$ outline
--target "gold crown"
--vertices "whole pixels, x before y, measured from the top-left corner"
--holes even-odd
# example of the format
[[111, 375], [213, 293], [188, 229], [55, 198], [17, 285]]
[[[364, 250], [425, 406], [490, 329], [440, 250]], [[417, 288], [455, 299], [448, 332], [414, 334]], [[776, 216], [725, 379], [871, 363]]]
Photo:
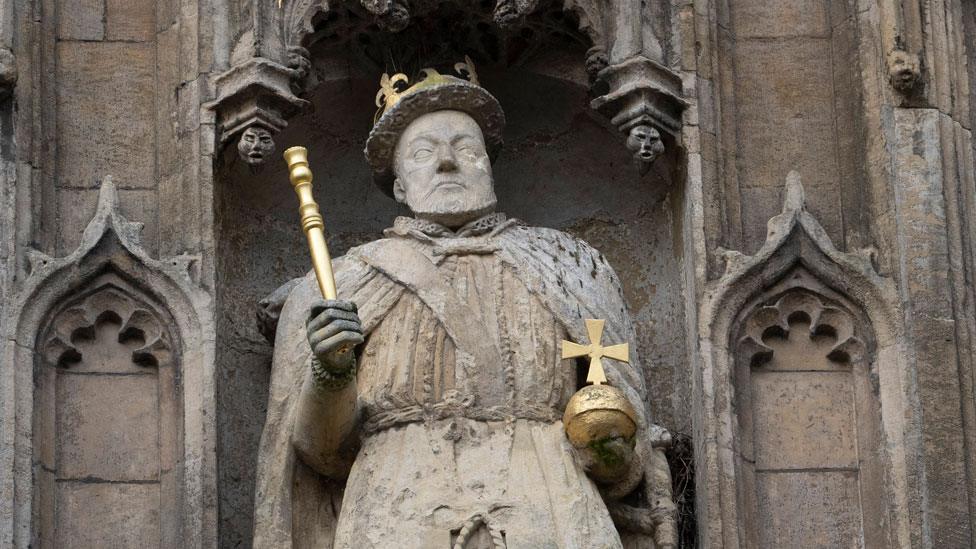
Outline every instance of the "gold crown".
[[418, 79], [412, 86], [408, 86], [409, 78], [405, 73], [395, 73], [392, 77], [385, 73], [381, 77], [381, 89], [376, 93], [375, 104], [379, 109], [374, 117], [374, 124], [380, 119], [383, 114], [391, 109], [404, 97], [426, 89], [440, 85], [460, 82], [480, 86], [473, 62], [469, 57], [465, 55], [465, 61], [456, 63], [453, 68], [462, 78], [449, 75], [444, 75], [432, 68], [425, 68], [420, 70]]

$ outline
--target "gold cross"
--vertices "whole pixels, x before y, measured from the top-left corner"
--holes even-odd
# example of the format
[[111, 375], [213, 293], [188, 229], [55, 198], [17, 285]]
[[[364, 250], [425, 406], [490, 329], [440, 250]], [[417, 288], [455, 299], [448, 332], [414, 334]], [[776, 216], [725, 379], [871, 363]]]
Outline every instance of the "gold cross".
[[601, 345], [602, 332], [606, 321], [601, 319], [585, 319], [586, 329], [590, 343], [589, 345], [582, 345], [569, 341], [562, 341], [562, 359], [575, 358], [587, 355], [591, 358], [586, 381], [595, 385], [599, 385], [607, 382], [601, 359], [605, 357], [617, 360], [622, 362], [629, 363], [629, 343], [618, 344], [605, 347]]

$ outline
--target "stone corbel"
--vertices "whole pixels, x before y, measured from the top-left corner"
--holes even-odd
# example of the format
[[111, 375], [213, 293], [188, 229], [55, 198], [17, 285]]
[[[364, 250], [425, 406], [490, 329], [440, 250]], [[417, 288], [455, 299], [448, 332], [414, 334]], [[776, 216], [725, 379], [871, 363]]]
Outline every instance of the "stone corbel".
[[886, 53], [886, 67], [890, 83], [895, 90], [906, 95], [914, 93], [920, 86], [922, 79], [920, 56], [922, 44], [921, 11], [917, 0], [883, 0], [879, 5], [882, 44]]
[[5, 99], [11, 95], [16, 84], [18, 75], [16, 59], [12, 49], [13, 45], [14, 2], [10, 0], [0, 0], [0, 100]]
[[293, 82], [303, 77], [303, 71], [299, 68], [286, 67], [265, 58], [253, 57], [217, 76], [215, 82], [217, 99], [209, 106], [218, 113], [218, 129], [220, 145], [224, 146], [236, 139], [239, 156], [252, 168], [259, 168], [273, 152], [275, 147], [273, 137], [287, 126], [287, 119], [306, 106], [308, 102], [294, 95], [292, 88]]
[[642, 174], [646, 172], [657, 157], [665, 151], [662, 132], [670, 136], [676, 136], [682, 128], [681, 113], [687, 104], [680, 96], [681, 82], [678, 75], [656, 62], [641, 55], [636, 55], [616, 64], [608, 65], [597, 73], [597, 80], [609, 86], [609, 91], [591, 101], [591, 107], [603, 114], [627, 137], [627, 147], [632, 152]]
[[16, 84], [18, 75], [15, 56], [9, 48], [5, 47], [0, 47], [0, 101], [11, 95]]
[[608, 0], [568, 0], [565, 5], [579, 17], [581, 30], [589, 36], [594, 46], [587, 52], [586, 67], [593, 83], [593, 89], [601, 93], [591, 101], [591, 107], [605, 116], [626, 136], [626, 143], [641, 173], [645, 173], [657, 157], [665, 152], [665, 138], [675, 138], [682, 128], [682, 112], [689, 103], [682, 98], [682, 82], [680, 76], [669, 68], [674, 61], [675, 49], [668, 46], [674, 42], [670, 16], [671, 4], [664, 0], [648, 0], [640, 2], [616, 2]]

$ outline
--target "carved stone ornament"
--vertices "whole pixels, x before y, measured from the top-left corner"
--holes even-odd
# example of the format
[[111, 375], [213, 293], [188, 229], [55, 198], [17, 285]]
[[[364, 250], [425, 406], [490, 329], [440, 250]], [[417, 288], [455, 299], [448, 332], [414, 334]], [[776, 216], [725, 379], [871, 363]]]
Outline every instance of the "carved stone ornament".
[[895, 89], [903, 93], [908, 93], [912, 91], [919, 82], [921, 78], [920, 61], [918, 56], [899, 49], [890, 51], [887, 57], [887, 62], [890, 82]]
[[11, 94], [17, 82], [18, 75], [15, 56], [9, 48], [5, 47], [0, 47], [0, 99], [5, 98]]
[[[766, 364], [772, 359], [777, 345], [785, 339], [805, 338], [813, 341], [824, 342], [827, 346], [815, 345], [824, 352], [824, 358], [839, 364], [848, 364], [861, 361], [865, 354], [865, 343], [857, 334], [856, 320], [850, 312], [840, 306], [826, 304], [824, 298], [810, 291], [798, 289], [782, 295], [773, 303], [754, 308], [744, 320], [743, 334], [737, 342], [737, 351], [742, 361], [756, 367]], [[793, 333], [798, 326], [806, 326], [805, 333]]]
[[[14, 495], [0, 500], [0, 532], [12, 532], [12, 547], [28, 547], [35, 540], [71, 531], [67, 525], [34, 519], [72, 502], [62, 499], [61, 476], [87, 478], [86, 470], [108, 471], [111, 466], [127, 475], [120, 497], [157, 489], [157, 497], [139, 500], [153, 504], [148, 516], [175, 526], [161, 528], [143, 523], [161, 546], [216, 546], [216, 507], [214, 349], [212, 301], [196, 280], [197, 256], [184, 255], [158, 260], [149, 257], [139, 241], [142, 224], [128, 221], [120, 214], [118, 192], [110, 177], [102, 182], [95, 215], [84, 231], [77, 249], [60, 259], [35, 251], [28, 254], [30, 274], [15, 287], [5, 309], [14, 313], [2, 319], [3, 341], [0, 378], [9, 382], [0, 383], [0, 447], [12, 450], [0, 452], [0, 491]], [[160, 429], [158, 437], [149, 437], [139, 451], [108, 464], [100, 462], [81, 444], [88, 439], [59, 437], [62, 428], [74, 429], [83, 423], [58, 424], [52, 406], [73, 406], [57, 396], [51, 375], [64, 375], [91, 399], [72, 389], [81, 422], [96, 417], [109, 382], [112, 387], [139, 386], [142, 391], [124, 391], [117, 396], [141, 410], [135, 417], [116, 416], [120, 420]], [[54, 464], [52, 450], [79, 458]], [[90, 422], [97, 433], [115, 433]], [[92, 490], [116, 490], [109, 484]], [[139, 427], [132, 435], [147, 432]]]
[[238, 143], [238, 152], [240, 157], [244, 162], [253, 167], [262, 165], [266, 160], [275, 150], [275, 144], [271, 132], [266, 128], [260, 125], [256, 124], [248, 127], [241, 133]]
[[[821, 374], [852, 372], [856, 380], [851, 390], [861, 402], [877, 402], [857, 410], [855, 444], [862, 444], [856, 455], [869, 456], [856, 465], [865, 481], [880, 488], [860, 508], [869, 523], [885, 524], [864, 533], [870, 544], [881, 539], [877, 546], [909, 546], [905, 487], [914, 466], [906, 456], [910, 437], [905, 428], [914, 414], [902, 376], [908, 369], [906, 357], [900, 344], [899, 297], [893, 281], [878, 274], [873, 263], [874, 249], [864, 249], [851, 253], [839, 251], [807, 208], [799, 175], [792, 171], [787, 178], [783, 212], [769, 220], [766, 241], [754, 255], [722, 250], [726, 273], [706, 286], [699, 309], [700, 370], [695, 385], [696, 491], [703, 544], [728, 547], [751, 546], [769, 538], [757, 533], [756, 509], [776, 505], [756, 486], [758, 475], [789, 471], [783, 452], [771, 452], [767, 449], [781, 437], [775, 427], [755, 427], [753, 423], [768, 418], [783, 422], [782, 414], [763, 415], [774, 397], [806, 403], [801, 396], [791, 397], [784, 391], [767, 393], [767, 400], [757, 400], [758, 383], [783, 383], [793, 391], [801, 385], [811, 391], [822, 390], [823, 386], [801, 384]], [[754, 441], [752, 432], [772, 434], [765, 447]], [[795, 375], [781, 382], [758, 376]], [[815, 410], [810, 417], [819, 417], [826, 410]], [[831, 417], [848, 417], [842, 410]], [[773, 458], [760, 456], [761, 447]], [[792, 424], [807, 428], [799, 419]]]
[[[494, 32], [492, 43], [503, 43], [512, 36], [534, 35], [539, 47], [520, 45], [522, 51], [533, 51], [546, 46], [539, 37], [568, 35], [558, 28], [564, 20], [577, 20], [578, 31], [589, 46], [584, 61], [597, 94], [590, 106], [605, 116], [622, 132], [642, 174], [663, 151], [661, 136], [673, 137], [681, 130], [681, 114], [688, 103], [682, 97], [681, 78], [671, 68], [675, 53], [672, 48], [670, 3], [660, 0], [643, 3], [577, 0], [561, 3], [538, 0], [497, 0], [486, 21], [480, 20], [482, 10], [460, 2], [369, 0], [330, 2], [323, 0], [285, 0], [280, 3], [248, 0], [243, 26], [231, 58], [232, 67], [216, 78], [217, 99], [210, 105], [218, 114], [220, 141], [223, 145], [242, 134], [245, 129], [260, 125], [273, 135], [285, 127], [287, 120], [307, 104], [295, 94], [310, 85], [308, 49], [319, 42], [359, 44], [361, 36], [374, 43], [379, 36], [394, 36], [405, 32], [416, 20], [428, 21], [447, 8], [478, 20], [472, 33]], [[531, 22], [533, 16], [544, 11], [559, 17], [540, 26]], [[400, 55], [411, 49], [409, 44], [395, 49]], [[419, 59], [420, 67], [434, 64], [431, 59]], [[633, 133], [638, 132], [652, 145], [646, 146]], [[460, 51], [482, 61], [478, 52]], [[253, 166], [261, 160], [249, 160], [244, 152], [242, 158]], [[350, 20], [345, 14], [353, 12], [358, 15]], [[474, 39], [470, 48], [476, 48], [479, 41]]]
[[[259, 134], [268, 140], [266, 149], [273, 150], [274, 146], [272, 136], [287, 127], [287, 118], [300, 111], [308, 103], [291, 93], [293, 79], [307, 73], [307, 66], [299, 62], [299, 68], [293, 69], [263, 58], [252, 58], [216, 77], [215, 81], [217, 98], [210, 106], [218, 111], [218, 131], [220, 143], [225, 145], [237, 137], [239, 155], [248, 165], [257, 166], [264, 162], [268, 154], [251, 155], [257, 150], [247, 144], [247, 134], [253, 137]], [[261, 139], [255, 141], [261, 149]]]

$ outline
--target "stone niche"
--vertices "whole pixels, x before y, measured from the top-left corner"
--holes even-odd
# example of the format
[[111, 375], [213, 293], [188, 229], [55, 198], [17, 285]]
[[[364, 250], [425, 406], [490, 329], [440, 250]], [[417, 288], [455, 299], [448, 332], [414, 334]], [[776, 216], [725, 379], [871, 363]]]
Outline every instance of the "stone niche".
[[11, 547], [214, 547], [217, 542], [214, 446], [213, 359], [211, 301], [196, 277], [197, 256], [184, 255], [155, 259], [148, 256], [139, 237], [142, 225], [122, 217], [117, 188], [109, 176], [101, 184], [95, 215], [83, 232], [79, 246], [65, 257], [52, 257], [33, 249], [27, 255], [31, 272], [10, 299], [11, 310], [19, 313], [4, 324], [4, 364], [13, 382], [2, 386], [4, 436], [0, 482], [12, 495], [0, 516]]
[[878, 459], [880, 420], [877, 382], [865, 344], [872, 339], [852, 305], [836, 295], [829, 297], [811, 289], [819, 285], [802, 267], [788, 277], [796, 287], [757, 298], [740, 320], [741, 332], [736, 345], [735, 402], [738, 424], [739, 505], [744, 519], [746, 547], [882, 547], [882, 465]]
[[173, 356], [173, 320], [147, 296], [113, 272], [105, 272], [53, 312], [41, 334], [35, 369], [34, 455], [39, 464], [35, 471], [35, 534], [42, 547], [173, 547], [180, 544], [179, 464], [182, 447], [182, 403], [179, 368]]
[[918, 463], [909, 457], [917, 419], [905, 387], [906, 353], [897, 336], [897, 292], [891, 280], [876, 273], [874, 249], [839, 252], [806, 205], [804, 190], [797, 171], [787, 175], [783, 212], [768, 221], [766, 243], [753, 255], [724, 250], [725, 274], [707, 287], [700, 312], [701, 377], [696, 384], [696, 502], [702, 542], [707, 546], [824, 548], [829, 547], [910, 547], [911, 513], [908, 502]]
[[[498, 98], [506, 112], [505, 147], [493, 167], [500, 211], [534, 225], [558, 228], [579, 236], [603, 252], [622, 280], [626, 301], [636, 324], [639, 339], [633, 343], [643, 360], [654, 421], [676, 432], [690, 433], [690, 375], [683, 331], [684, 319], [681, 232], [682, 195], [680, 150], [671, 147], [644, 176], [637, 169], [619, 131], [588, 106], [591, 97], [585, 65], [587, 43], [563, 36], [557, 41], [522, 50], [517, 60], [505, 55], [492, 57], [476, 46], [471, 49], [481, 83]], [[383, 70], [413, 70], [401, 65], [386, 67], [370, 58], [371, 49], [353, 47], [363, 39], [337, 45], [326, 40], [327, 30], [320, 31], [323, 41], [309, 47], [314, 87], [304, 95], [311, 105], [274, 138], [278, 150], [258, 173], [238, 158], [235, 146], [224, 150], [216, 188], [220, 224], [217, 250], [222, 280], [218, 288], [218, 416], [222, 543], [230, 546], [250, 540], [255, 461], [264, 418], [272, 349], [260, 333], [254, 319], [256, 303], [281, 284], [310, 270], [308, 248], [298, 222], [297, 204], [280, 151], [297, 144], [308, 148], [316, 198], [324, 215], [330, 250], [335, 257], [354, 246], [380, 237], [396, 216], [408, 213], [373, 185], [362, 153], [376, 109], [374, 100]], [[337, 16], [326, 18], [338, 25], [345, 20]], [[412, 63], [423, 65], [420, 51]], [[454, 55], [434, 52], [446, 59]]]

